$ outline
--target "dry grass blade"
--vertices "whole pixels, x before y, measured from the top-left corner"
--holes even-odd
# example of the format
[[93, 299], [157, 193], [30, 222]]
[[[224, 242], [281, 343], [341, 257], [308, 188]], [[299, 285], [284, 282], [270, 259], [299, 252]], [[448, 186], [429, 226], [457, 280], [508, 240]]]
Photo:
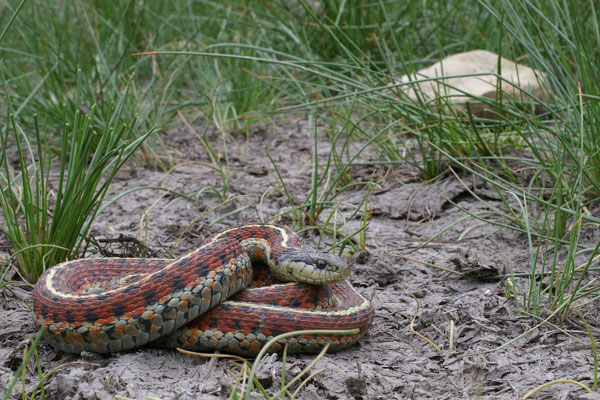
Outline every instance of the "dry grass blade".
[[[350, 329], [348, 330], [302, 330], [285, 333], [274, 337], [266, 343], [258, 354], [252, 366], [247, 386], [245, 389], [245, 398], [249, 400], [252, 390], [252, 383], [257, 369], [261, 360], [267, 352], [269, 348], [279, 341], [291, 337], [305, 335], [345, 335], [358, 334], [360, 329]], [[303, 374], [309, 371], [312, 367], [325, 353], [329, 347], [329, 341], [324, 347], [316, 358], [299, 374], [282, 388], [274, 397], [278, 396], [293, 384], [299, 380]]]
[[31, 396], [31, 400], [33, 400], [36, 396], [38, 391], [43, 385], [46, 380], [52, 375], [58, 371], [64, 368], [74, 365], [88, 365], [98, 367], [102, 366], [99, 364], [90, 362], [82, 361], [71, 361], [73, 362], [68, 362], [60, 365], [54, 368], [48, 372], [42, 377], [37, 385], [34, 389]]
[[244, 363], [248, 363], [247, 359], [240, 356], [229, 354], [206, 353], [201, 353], [183, 349], [177, 347], [177, 351], [183, 354], [188, 355], [199, 357], [208, 358], [234, 359], [240, 361]]
[[292, 396], [294, 399], [298, 393], [304, 385], [305, 385], [316, 376], [320, 374], [326, 370], [326, 368], [323, 368], [316, 371], [303, 380], [298, 386], [298, 387], [294, 392]]
[[414, 314], [410, 324], [410, 330], [416, 335], [430, 344], [439, 352], [441, 352], [441, 349], [432, 341], [423, 335], [417, 332], [414, 328], [414, 324], [418, 315], [419, 311], [419, 303], [416, 297], [411, 293], [411, 298], [412, 296], [416, 303], [416, 309], [415, 314]]
[[591, 394], [592, 390], [585, 385], [579, 382], [572, 380], [553, 380], [555, 381], [548, 382], [533, 389], [524, 395], [521, 400], [526, 400], [528, 399], [536, 393], [546, 388], [556, 384], [567, 383], [576, 385], [584, 389]]

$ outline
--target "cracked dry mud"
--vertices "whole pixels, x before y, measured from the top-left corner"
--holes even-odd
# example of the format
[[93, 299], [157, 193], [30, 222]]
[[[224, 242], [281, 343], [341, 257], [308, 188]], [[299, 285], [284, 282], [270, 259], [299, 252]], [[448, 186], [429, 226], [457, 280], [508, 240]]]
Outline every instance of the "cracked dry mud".
[[[490, 205], [501, 206], [497, 194], [483, 183], [462, 175], [460, 181], [451, 175], [430, 185], [421, 184], [411, 167], [357, 166], [351, 170], [354, 181], [368, 181], [372, 176], [381, 185], [368, 197], [371, 214], [367, 235], [367, 252], [352, 256], [351, 282], [363, 295], [372, 297], [376, 315], [371, 329], [359, 344], [338, 353], [324, 355], [314, 370], [325, 368], [298, 393], [298, 399], [457, 399], [516, 399], [540, 384], [557, 379], [573, 379], [592, 386], [593, 362], [589, 340], [575, 319], [558, 327], [542, 326], [505, 347], [496, 348], [536, 325], [536, 319], [518, 315], [514, 300], [505, 296], [505, 280], [489, 279], [500, 272], [527, 272], [529, 255], [526, 236], [466, 218], [422, 246], [444, 228], [466, 215], [450, 201], [473, 213], [486, 211]], [[277, 129], [258, 129], [246, 138], [229, 136], [228, 147], [231, 175], [228, 197], [240, 196], [199, 220], [177, 242], [177, 238], [200, 214], [220, 204], [215, 195], [199, 192], [206, 186], [220, 187], [220, 175], [196, 162], [209, 161], [200, 142], [189, 132], [173, 130], [164, 136], [177, 151], [177, 167], [168, 172], [131, 164], [120, 172], [110, 189], [114, 194], [145, 185], [160, 186], [197, 197], [196, 203], [156, 190], [138, 190], [116, 201], [97, 219], [92, 233], [96, 239], [136, 238], [147, 245], [147, 255], [166, 257], [174, 244], [173, 256], [185, 253], [201, 243], [204, 238], [227, 227], [274, 217], [289, 204], [279, 185], [265, 150], [269, 150], [290, 192], [299, 200], [309, 193], [313, 139], [305, 119], [279, 121]], [[77, 356], [56, 352], [44, 342], [37, 347], [43, 371], [74, 361], [85, 362], [63, 366], [44, 384], [47, 399], [114, 399], [117, 395], [138, 399], [150, 396], [166, 399], [226, 399], [235, 381], [228, 371], [236, 371], [229, 361], [197, 358], [162, 349], [147, 348], [105, 356], [86, 354]], [[0, 292], [0, 386], [3, 392], [22, 359], [24, 347], [36, 332], [31, 315], [31, 289], [11, 284]], [[560, 384], [538, 393], [536, 398], [561, 399], [598, 399], [573, 385]], [[276, 354], [266, 358], [257, 376], [266, 388], [279, 385], [282, 359]], [[296, 374], [314, 358], [309, 355], [290, 356], [286, 365], [286, 377]], [[359, 205], [366, 193], [364, 185], [340, 195], [335, 201]], [[29, 394], [38, 382], [34, 361], [28, 364], [26, 386]], [[117, 240], [110, 244], [114, 252], [130, 255], [132, 242]], [[320, 136], [318, 150], [320, 163], [324, 163], [330, 151], [329, 141]], [[594, 308], [582, 309], [592, 327], [600, 327]], [[440, 352], [409, 328], [415, 314], [414, 329], [441, 348]], [[8, 239], [0, 238], [0, 259], [7, 256]], [[306, 243], [314, 245], [318, 238], [311, 232], [301, 234]], [[359, 219], [349, 220], [345, 232], [359, 228]], [[242, 208], [211, 227], [210, 220]], [[466, 273], [462, 278], [429, 264]], [[590, 243], [598, 239], [597, 231], [584, 232]], [[522, 294], [527, 280], [518, 278], [516, 284]], [[448, 350], [452, 321], [454, 350]], [[360, 160], [374, 159], [373, 155], [361, 154]], [[486, 200], [488, 206], [474, 197], [472, 193]], [[101, 256], [94, 250], [85, 255]], [[18, 388], [11, 397], [20, 397]], [[340, 214], [351, 212], [341, 207]], [[279, 223], [291, 223], [285, 217]]]

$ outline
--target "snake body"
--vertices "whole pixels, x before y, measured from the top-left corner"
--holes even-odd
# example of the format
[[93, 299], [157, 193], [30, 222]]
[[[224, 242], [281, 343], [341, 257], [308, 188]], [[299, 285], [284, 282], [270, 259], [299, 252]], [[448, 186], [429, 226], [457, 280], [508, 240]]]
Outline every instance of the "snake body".
[[[105, 258], [76, 260], [60, 264], [46, 271], [35, 286], [33, 298], [34, 319], [37, 325], [46, 327], [46, 338], [56, 349], [77, 353], [83, 350], [100, 353], [123, 351], [154, 342], [163, 347], [180, 347], [195, 350], [219, 350], [248, 355], [256, 354], [267, 341], [280, 333], [308, 329], [359, 329], [358, 333], [345, 336], [327, 335], [315, 336], [307, 335], [284, 340], [276, 344], [272, 350], [279, 350], [287, 343], [289, 352], [316, 352], [329, 342], [331, 350], [339, 350], [359, 341], [373, 321], [372, 305], [344, 280], [350, 273], [346, 263], [337, 256], [301, 246], [298, 236], [286, 227], [275, 225], [247, 225], [242, 227], [229, 229], [214, 236], [192, 252], [178, 259]], [[257, 286], [263, 275], [271, 275], [278, 281], [298, 281], [291, 283], [280, 283], [238, 291], [250, 285]], [[269, 266], [269, 274], [259, 273], [253, 281], [253, 267], [260, 260]]]

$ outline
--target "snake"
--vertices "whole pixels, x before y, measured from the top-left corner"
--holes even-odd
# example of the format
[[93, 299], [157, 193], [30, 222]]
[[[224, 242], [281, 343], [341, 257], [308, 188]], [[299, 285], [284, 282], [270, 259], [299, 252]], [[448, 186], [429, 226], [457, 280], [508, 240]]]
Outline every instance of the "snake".
[[35, 285], [32, 299], [33, 317], [37, 326], [45, 328], [44, 337], [55, 349], [71, 353], [91, 352], [110, 353], [129, 350], [145, 345], [201, 351], [221, 350], [242, 355], [256, 355], [267, 342], [280, 334], [301, 330], [355, 330], [349, 334], [322, 333], [301, 335], [278, 340], [269, 351], [280, 351], [285, 347], [291, 353], [315, 353], [328, 346], [328, 352], [341, 350], [357, 342], [367, 331], [373, 320], [374, 312], [371, 302], [357, 292], [347, 280], [350, 270], [346, 262], [339, 256], [302, 245], [299, 236], [286, 226], [271, 224], [252, 224], [225, 230], [211, 237], [191, 252], [177, 259], [149, 258], [86, 258], [64, 262], [46, 270]]

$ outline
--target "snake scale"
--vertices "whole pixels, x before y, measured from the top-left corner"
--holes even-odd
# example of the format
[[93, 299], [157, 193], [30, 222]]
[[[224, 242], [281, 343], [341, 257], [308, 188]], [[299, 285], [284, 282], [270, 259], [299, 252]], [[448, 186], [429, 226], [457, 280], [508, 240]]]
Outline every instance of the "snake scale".
[[[374, 312], [370, 302], [358, 293], [345, 279], [349, 274], [349, 267], [340, 257], [300, 245], [299, 237], [285, 226], [258, 224], [229, 229], [213, 236], [197, 249], [178, 259], [107, 258], [74, 260], [60, 264], [46, 271], [35, 286], [33, 298], [34, 319], [37, 325], [45, 327], [47, 341], [58, 350], [76, 353], [86, 351], [106, 353], [128, 350], [152, 342], [162, 347], [178, 347], [202, 351], [218, 349], [245, 355], [255, 355], [267, 341], [279, 334], [304, 329], [358, 329], [358, 333], [344, 336], [334, 335], [307, 335], [285, 339], [274, 345], [273, 350], [277, 351], [287, 344], [289, 352], [316, 352], [329, 342], [331, 351], [340, 350], [358, 341], [366, 332], [372, 321]], [[252, 269], [260, 261], [268, 265], [270, 271]]]

